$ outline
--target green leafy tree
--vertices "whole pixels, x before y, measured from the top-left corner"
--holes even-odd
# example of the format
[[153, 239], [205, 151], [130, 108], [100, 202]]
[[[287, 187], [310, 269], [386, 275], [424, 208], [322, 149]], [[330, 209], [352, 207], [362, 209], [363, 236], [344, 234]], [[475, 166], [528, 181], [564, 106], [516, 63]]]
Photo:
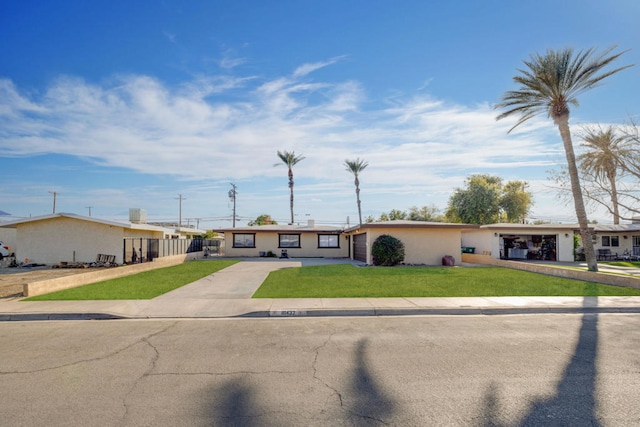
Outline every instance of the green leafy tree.
[[547, 115], [558, 128], [564, 146], [577, 218], [585, 251], [585, 256], [589, 271], [597, 271], [598, 269], [582, 193], [569, 124], [570, 110], [569, 106], [578, 106], [577, 96], [598, 85], [606, 78], [632, 65], [615, 68], [607, 71], [603, 70], [626, 52], [613, 53], [614, 46], [599, 54], [592, 48], [575, 53], [571, 48], [556, 50], [548, 49], [545, 55], [532, 54], [529, 60], [524, 62], [527, 69], [521, 69], [513, 79], [519, 86], [518, 90], [508, 91], [503, 94], [501, 101], [495, 107], [506, 110], [498, 116], [498, 120], [512, 116], [519, 116], [518, 120], [509, 132], [526, 121], [541, 114]]
[[390, 235], [380, 235], [374, 242], [372, 246], [372, 256], [374, 265], [379, 266], [393, 266], [403, 262], [405, 255], [405, 249], [402, 241]]
[[407, 216], [407, 213], [403, 211], [395, 209], [393, 209], [389, 212], [388, 217], [390, 221], [397, 220], [405, 220]]
[[267, 214], [265, 214], [258, 216], [255, 220], [251, 220], [248, 224], [249, 226], [264, 225], [277, 225], [277, 222], [271, 218], [271, 216]]
[[485, 174], [477, 174], [471, 176], [465, 180], [465, 189], [457, 188], [450, 198], [445, 216], [450, 222], [459, 222], [471, 224], [489, 224], [498, 222], [500, 218], [500, 198], [502, 190], [502, 179], [498, 177]]
[[354, 175], [354, 180], [358, 211], [359, 219], [359, 224], [362, 225], [362, 217], [361, 206], [359, 182], [359, 175], [369, 164], [365, 161], [358, 158], [355, 160], [345, 160], [344, 165], [346, 166], [346, 170], [350, 172]]
[[296, 156], [294, 151], [290, 152], [286, 151], [278, 151], [277, 154], [280, 159], [282, 163], [277, 163], [273, 166], [278, 166], [284, 164], [288, 169], [288, 184], [290, 191], [290, 209], [291, 219], [290, 224], [294, 224], [294, 190], [293, 167], [298, 163], [306, 157], [301, 156]]
[[421, 206], [423, 207], [412, 206], [409, 210], [407, 218], [409, 220], [417, 221], [438, 222], [443, 222], [444, 218], [440, 213], [440, 210], [436, 206], [430, 205], [432, 206]]
[[527, 183], [523, 181], [509, 181], [504, 185], [500, 199], [500, 206], [505, 218], [506, 222], [513, 223], [524, 222], [527, 215], [533, 203], [533, 201], [531, 193], [526, 191]]
[[374, 216], [372, 215], [370, 215], [365, 218], [365, 223], [371, 223], [376, 222], [376, 220]]

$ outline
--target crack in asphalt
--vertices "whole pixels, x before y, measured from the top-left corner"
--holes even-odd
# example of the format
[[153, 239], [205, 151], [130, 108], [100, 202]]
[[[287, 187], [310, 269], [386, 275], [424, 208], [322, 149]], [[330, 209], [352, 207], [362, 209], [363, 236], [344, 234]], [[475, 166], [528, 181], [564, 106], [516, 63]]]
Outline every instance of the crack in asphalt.
[[153, 355], [150, 360], [148, 368], [137, 378], [135, 379], [127, 392], [123, 394], [122, 401], [122, 405], [124, 408], [124, 412], [120, 421], [126, 424], [125, 421], [129, 415], [129, 406], [127, 402], [129, 397], [137, 387], [140, 381], [146, 377], [147, 377], [150, 372], [155, 369], [158, 360], [160, 356], [160, 352], [150, 341], [150, 339], [164, 333], [178, 324], [178, 322], [173, 322], [160, 330], [143, 337], [130, 346], [131, 347], [135, 344], [144, 343], [153, 350]]
[[317, 364], [320, 351], [327, 346], [335, 334], [335, 332], [332, 332], [323, 343], [319, 346], [315, 348], [315, 356], [312, 364], [313, 374], [312, 378], [320, 383], [338, 397], [340, 407], [343, 408], [343, 401], [342, 394], [338, 390], [331, 386], [323, 380], [318, 376], [318, 370], [316, 366]]
[[165, 331], [176, 324], [175, 323], [168, 326], [159, 331], [154, 332], [138, 339], [128, 345], [121, 348], [97, 357], [79, 360], [72, 362], [44, 368], [28, 370], [4, 371], [0, 371], [0, 376], [7, 375], [26, 374], [37, 373], [60, 369], [74, 366], [86, 363], [90, 363], [96, 361], [100, 361], [117, 355], [132, 348], [142, 342]]

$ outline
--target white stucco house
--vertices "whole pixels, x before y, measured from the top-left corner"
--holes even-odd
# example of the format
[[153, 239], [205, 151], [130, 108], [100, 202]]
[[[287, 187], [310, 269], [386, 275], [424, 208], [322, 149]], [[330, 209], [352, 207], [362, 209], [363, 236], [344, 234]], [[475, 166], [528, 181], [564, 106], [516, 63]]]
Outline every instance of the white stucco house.
[[[462, 246], [474, 248], [476, 254], [487, 254], [497, 259], [557, 261], [570, 262], [574, 261], [574, 234], [579, 234], [579, 224], [543, 224], [539, 225], [523, 224], [491, 224], [481, 226], [475, 230], [464, 230], [462, 237]], [[599, 261], [604, 261], [626, 257], [633, 258], [640, 258], [640, 223], [612, 225], [592, 224], [591, 229], [593, 246]]]
[[205, 231], [186, 228], [169, 228], [143, 223], [113, 221], [67, 213], [58, 213], [0, 223], [0, 229], [15, 229], [16, 242], [15, 247], [16, 259], [20, 262], [40, 263], [50, 265], [57, 264], [61, 262], [94, 262], [98, 254], [113, 255], [116, 263], [121, 264], [128, 258], [124, 248], [125, 239], [149, 238], [154, 239], [175, 239], [195, 234], [203, 234]]
[[593, 236], [594, 248], [601, 261], [607, 258], [618, 258], [629, 257], [640, 258], [640, 223], [628, 223], [630, 224], [608, 225], [594, 225]]
[[546, 224], [538, 225], [505, 223], [483, 225], [474, 230], [465, 230], [462, 235], [461, 246], [465, 248], [473, 248], [476, 254], [490, 255], [497, 259], [559, 261], [574, 262], [574, 234], [578, 229], [577, 224]]

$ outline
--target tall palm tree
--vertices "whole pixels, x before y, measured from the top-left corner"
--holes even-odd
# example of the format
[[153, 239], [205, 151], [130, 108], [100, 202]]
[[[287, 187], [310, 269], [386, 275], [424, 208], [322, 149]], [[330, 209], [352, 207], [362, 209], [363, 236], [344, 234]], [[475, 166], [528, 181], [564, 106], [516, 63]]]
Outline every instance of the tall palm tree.
[[291, 219], [290, 224], [294, 224], [294, 212], [293, 208], [294, 204], [294, 194], [293, 190], [294, 186], [293, 172], [292, 168], [298, 163], [306, 157], [301, 156], [296, 156], [294, 151], [290, 152], [286, 151], [278, 151], [277, 154], [280, 159], [283, 162], [274, 164], [274, 166], [278, 166], [282, 164], [286, 165], [288, 169], [288, 178], [289, 182], [288, 184], [290, 191], [290, 207]]
[[614, 46], [597, 55], [593, 48], [574, 53], [573, 49], [567, 48], [557, 51], [549, 49], [545, 55], [533, 54], [524, 63], [528, 69], [521, 70], [512, 80], [521, 86], [516, 90], [505, 92], [496, 107], [507, 110], [498, 116], [498, 120], [514, 115], [519, 115], [519, 119], [509, 132], [526, 121], [544, 112], [557, 126], [564, 145], [574, 202], [587, 263], [589, 271], [598, 271], [597, 264], [580, 184], [569, 124], [570, 106], [579, 106], [577, 96], [596, 86], [604, 79], [630, 66], [625, 66], [606, 71], [602, 70], [626, 52], [612, 53]]
[[618, 193], [616, 183], [618, 172], [622, 167], [622, 159], [626, 158], [631, 154], [631, 150], [626, 144], [628, 140], [626, 137], [617, 134], [612, 125], [604, 129], [587, 128], [583, 137], [583, 146], [587, 148], [587, 151], [578, 156], [577, 160], [580, 168], [586, 171], [590, 171], [595, 178], [601, 180], [606, 180], [609, 188], [608, 191], [611, 198], [614, 224], [620, 224], [620, 219], [618, 197]]
[[360, 194], [359, 181], [359, 175], [369, 164], [364, 160], [358, 158], [355, 160], [345, 160], [344, 165], [346, 166], [346, 170], [350, 172], [354, 175], [355, 179], [354, 181], [356, 190], [355, 189], [356, 194], [358, 211], [359, 217], [359, 224], [362, 225], [361, 203], [359, 195]]

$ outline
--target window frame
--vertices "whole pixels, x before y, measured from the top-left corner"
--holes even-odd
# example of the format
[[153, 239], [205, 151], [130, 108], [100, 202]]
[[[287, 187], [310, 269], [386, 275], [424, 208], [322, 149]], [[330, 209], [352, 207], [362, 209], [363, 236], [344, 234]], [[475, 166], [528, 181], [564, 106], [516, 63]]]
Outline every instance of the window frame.
[[[317, 238], [318, 248], [321, 249], [339, 249], [340, 247], [340, 235], [338, 234], [322, 233], [318, 233]], [[325, 246], [321, 245], [321, 238], [326, 236], [330, 237], [335, 235], [336, 239], [336, 244], [335, 246], [327, 245]]]
[[[301, 234], [299, 233], [279, 233], [278, 236], [278, 248], [281, 249], [290, 249], [301, 248]], [[298, 245], [294, 246], [289, 245], [283, 246], [282, 242], [282, 238], [285, 236], [296, 236], [297, 238], [297, 244]]]
[[[256, 233], [233, 233], [233, 248], [256, 248]], [[252, 246], [244, 245], [238, 245], [237, 238], [239, 236], [251, 236], [252, 242]]]
[[620, 247], [620, 236], [616, 235], [603, 235], [601, 238], [601, 246], [604, 247]]

